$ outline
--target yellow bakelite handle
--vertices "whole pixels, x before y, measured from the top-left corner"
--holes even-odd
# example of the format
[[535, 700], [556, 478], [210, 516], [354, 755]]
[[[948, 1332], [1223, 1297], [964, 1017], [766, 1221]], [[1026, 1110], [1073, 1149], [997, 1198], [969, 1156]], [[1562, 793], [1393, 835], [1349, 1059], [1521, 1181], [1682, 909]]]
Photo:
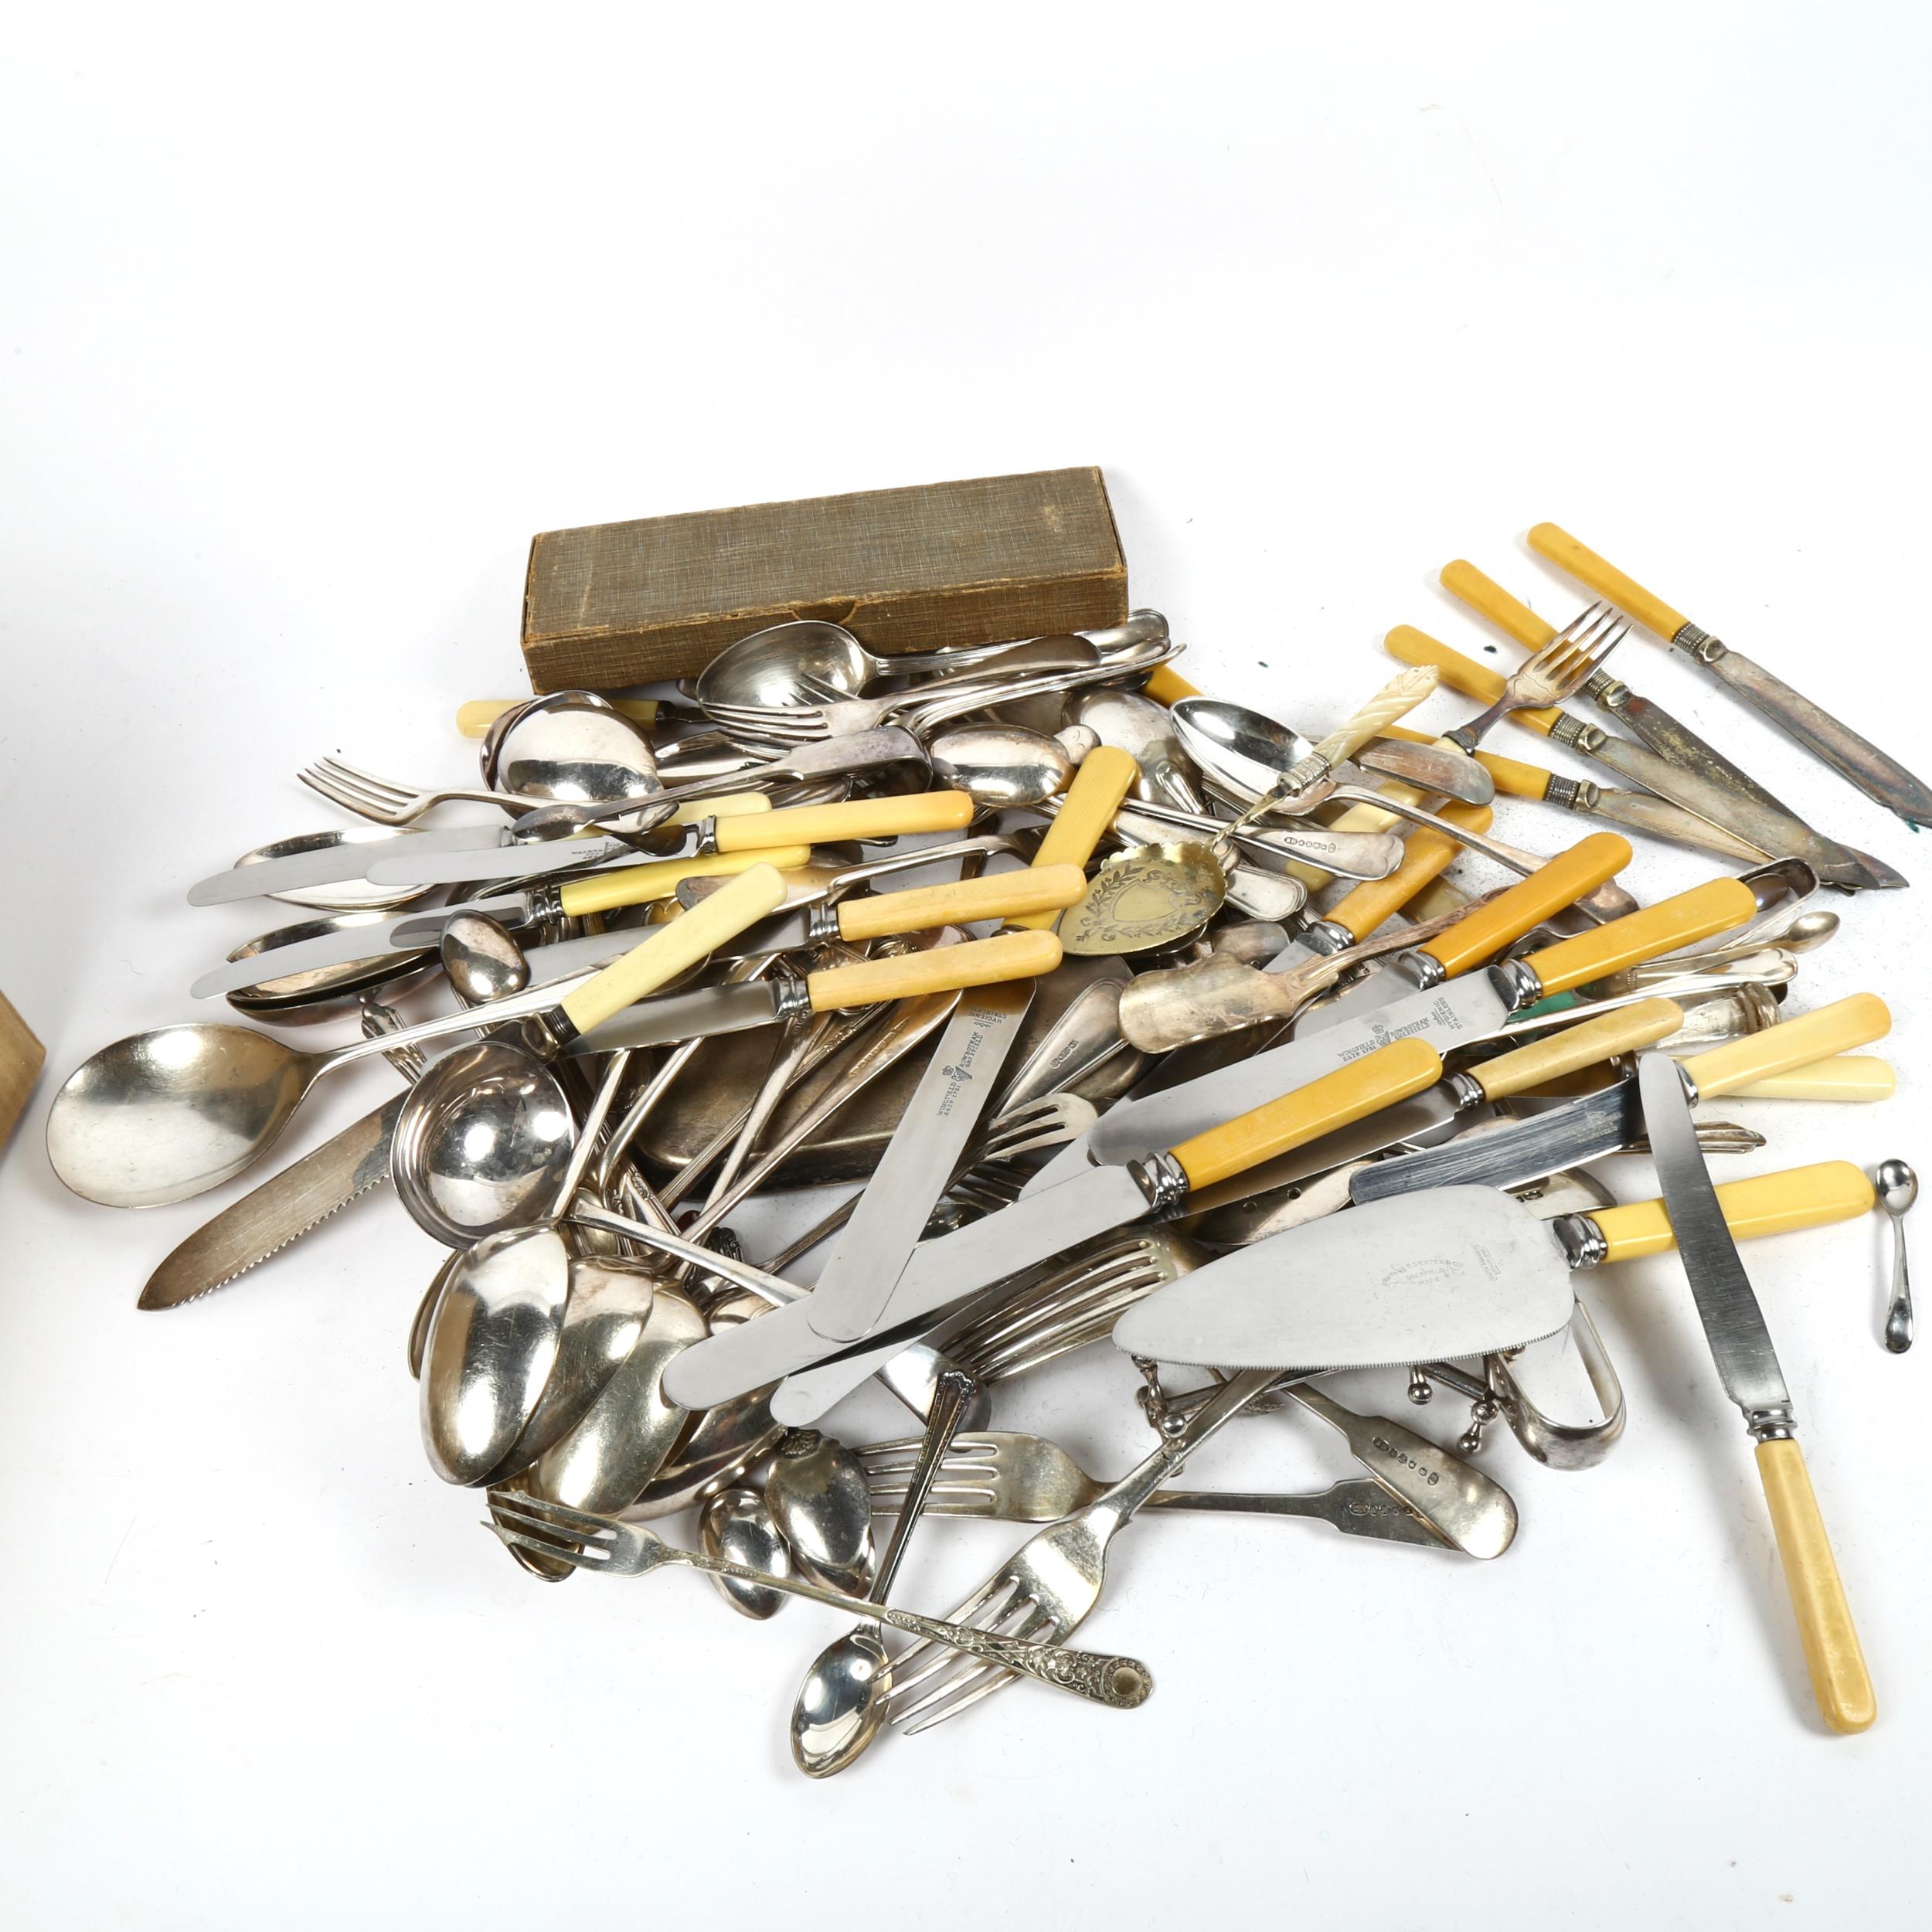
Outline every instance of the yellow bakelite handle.
[[1819, 1713], [1833, 1731], [1843, 1734], [1859, 1733], [1870, 1727], [1876, 1716], [1874, 1693], [1852, 1618], [1799, 1444], [1794, 1437], [1759, 1442], [1756, 1448], [1757, 1461]]
[[[1139, 781], [1139, 767], [1131, 755], [1117, 747], [1102, 745], [1089, 752], [1082, 761], [1037, 849], [1032, 863], [1036, 869], [1070, 863], [1083, 868], [1130, 791]], [[1052, 927], [1060, 915], [1053, 910], [1023, 914], [1009, 922], [1017, 927], [1043, 929]]]
[[1753, 917], [1757, 905], [1750, 889], [1740, 879], [1722, 877], [1529, 955], [1526, 963], [1536, 975], [1546, 995], [1560, 992], [1740, 926]]
[[1886, 1037], [1892, 1019], [1885, 1002], [1876, 995], [1860, 993], [1693, 1056], [1685, 1063], [1702, 1098], [1722, 1095]]
[[1546, 797], [1555, 774], [1543, 767], [1479, 750], [1475, 755], [1479, 764], [1489, 771], [1498, 791], [1506, 795], [1540, 801]]
[[841, 938], [855, 942], [885, 936], [1029, 913], [1061, 910], [1081, 897], [1087, 882], [1080, 866], [1067, 865], [1009, 871], [968, 881], [892, 892], [849, 900], [841, 903], [837, 920]]
[[1689, 620], [1553, 523], [1542, 523], [1527, 533], [1529, 546], [1659, 636], [1672, 638]]
[[587, 1032], [708, 957], [716, 947], [777, 908], [786, 896], [785, 885], [776, 866], [764, 862], [753, 866], [676, 920], [654, 929], [651, 936], [560, 1002], [562, 1012], [580, 1033]]
[[868, 961], [811, 974], [806, 981], [812, 1010], [821, 1012], [1038, 976], [1057, 967], [1063, 956], [1058, 937], [1049, 932], [1023, 932], [951, 946], [942, 946], [897, 957]]
[[[1440, 671], [1444, 684], [1486, 705], [1495, 702], [1503, 694], [1505, 677], [1411, 626], [1398, 626], [1386, 634], [1384, 648], [1400, 661], [1413, 665], [1432, 665]], [[1509, 715], [1512, 722], [1547, 734], [1560, 714], [1553, 709], [1516, 711]]]
[[1476, 910], [1420, 949], [1437, 960], [1451, 976], [1464, 972], [1608, 880], [1631, 860], [1629, 842], [1613, 833], [1589, 835], [1539, 867], [1529, 876]]
[[558, 895], [562, 911], [573, 917], [669, 897], [684, 879], [740, 875], [764, 863], [780, 869], [797, 868], [810, 863], [811, 847], [802, 845], [732, 855], [711, 855], [654, 861], [606, 872], [563, 885]]
[[[482, 699], [468, 701], [459, 706], [456, 715], [457, 728], [461, 734], [469, 738], [481, 738], [498, 716], [529, 701], [526, 697], [513, 699]], [[655, 722], [660, 707], [657, 700], [611, 699], [613, 706], [624, 716], [648, 726]]]
[[[1402, 864], [1385, 879], [1357, 884], [1322, 917], [1345, 929], [1358, 941], [1366, 938], [1444, 870], [1464, 849], [1455, 839], [1428, 826], [1421, 826], [1406, 839]], [[1488, 831], [1494, 815], [1488, 807], [1451, 804], [1437, 815], [1453, 824], [1480, 834]]]
[[1544, 1081], [1598, 1065], [1620, 1053], [1649, 1046], [1675, 1032], [1683, 1022], [1682, 1010], [1672, 1000], [1659, 998], [1616, 1009], [1580, 1025], [1546, 1036], [1531, 1043], [1468, 1070], [1486, 1100], [1494, 1100], [1533, 1089]]
[[956, 830], [970, 824], [976, 808], [971, 796], [961, 791], [938, 791], [776, 810], [757, 818], [733, 819], [717, 825], [714, 838], [719, 852], [747, 851], [781, 845], [811, 844]]
[[1452, 594], [1516, 641], [1532, 651], [1540, 649], [1556, 634], [1554, 628], [1471, 564], [1459, 559], [1443, 567], [1439, 580]]
[[[1871, 1211], [1876, 1202], [1872, 1182], [1859, 1168], [1847, 1162], [1828, 1162], [1721, 1184], [1715, 1189], [1731, 1233], [1740, 1240], [1814, 1227], [1857, 1218]], [[1612, 1262], [1644, 1258], [1668, 1251], [1675, 1245], [1674, 1234], [1662, 1200], [1653, 1200], [1594, 1211], [1590, 1216], [1607, 1244], [1604, 1259]]]
[[1440, 1077], [1440, 1055], [1420, 1039], [1393, 1043], [1254, 1110], [1192, 1138], [1170, 1150], [1193, 1190], [1211, 1185], [1420, 1091]]
[[1184, 698], [1202, 695], [1199, 690], [1167, 663], [1156, 668], [1142, 687], [1142, 695], [1158, 703], [1170, 706]]
[[1897, 1081], [1895, 1070], [1883, 1059], [1866, 1056], [1836, 1056], [1733, 1090], [1733, 1097], [1750, 1099], [1820, 1100], [1844, 1103], [1871, 1103], [1889, 1098], [1896, 1093]]

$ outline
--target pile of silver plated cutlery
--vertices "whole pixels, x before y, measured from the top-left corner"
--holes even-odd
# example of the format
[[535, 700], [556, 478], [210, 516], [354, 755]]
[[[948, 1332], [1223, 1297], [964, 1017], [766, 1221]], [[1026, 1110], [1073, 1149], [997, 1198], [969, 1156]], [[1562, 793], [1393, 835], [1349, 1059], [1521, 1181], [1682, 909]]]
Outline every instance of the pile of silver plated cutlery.
[[[798, 1768], [819, 1777], [1026, 1681], [1124, 1710], [1152, 1691], [1147, 1663], [1076, 1643], [1104, 1595], [1114, 1539], [1166, 1512], [1303, 1519], [1437, 1560], [1504, 1556], [1518, 1526], [1495, 1440], [1563, 1471], [1603, 1462], [1630, 1420], [1616, 1369], [1590, 1314], [1591, 1270], [1673, 1250], [1756, 1454], [1821, 1716], [1840, 1732], [1872, 1722], [1872, 1691], [1798, 1447], [1793, 1403], [1736, 1244], [1887, 1212], [1896, 1268], [1873, 1327], [1894, 1352], [1913, 1335], [1902, 1219], [1917, 1189], [1905, 1161], [1777, 1169], [1719, 1100], [1855, 1104], [1891, 1092], [1881, 1000], [1792, 997], [1802, 963], [1840, 924], [1821, 895], [1902, 887], [1893, 867], [1822, 832], [1606, 667], [1635, 627], [1684, 652], [1842, 777], [1915, 823], [1932, 823], [1932, 793], [1889, 757], [1550, 525], [1530, 542], [1600, 599], [1556, 629], [1464, 563], [1443, 582], [1528, 652], [1506, 676], [1408, 626], [1388, 634], [1396, 668], [1349, 716], [1310, 731], [1187, 684], [1166, 619], [1143, 609], [1111, 629], [883, 658], [832, 623], [789, 622], [740, 640], [674, 696], [570, 691], [462, 708], [481, 746], [478, 783], [418, 784], [326, 758], [298, 774], [346, 822], [253, 849], [189, 889], [193, 905], [260, 900], [268, 931], [209, 964], [188, 992], [227, 1010], [106, 1046], [60, 1089], [47, 1128], [52, 1165], [77, 1196], [125, 1209], [248, 1187], [158, 1264], [139, 1305], [172, 1310], [264, 1265], [359, 1196], [383, 1190], [447, 1251], [406, 1327], [426, 1455], [534, 1579], [695, 1567], [740, 1616], [764, 1621], [802, 1596], [849, 1621], [804, 1671], [787, 1730]], [[1116, 1369], [1090, 1386], [1146, 1434], [1138, 1462], [1097, 1472], [1057, 1441], [1000, 1425], [1005, 1385], [1083, 1350]], [[1306, 1493], [1186, 1487], [1186, 1464], [1223, 1427], [1267, 1414], [1330, 1445], [1335, 1479]], [[910, 1539], [954, 1516], [1024, 1525], [1025, 1541], [944, 1616], [893, 1599]], [[366, 1089], [364, 1116], [261, 1182], [249, 1175], [325, 1073]], [[1452, 1411], [1452, 1447], [1338, 1400], [1325, 1375], [1386, 1369], [1389, 1402]], [[1486, 747], [1503, 725], [1557, 741], [1620, 782], [1566, 778]], [[841, 1403], [875, 1379], [910, 1412], [896, 1440], [842, 1440]], [[1632, 838], [1702, 854], [1703, 883], [1660, 898], [1645, 893]], [[744, 1205], [819, 1189], [787, 1245], [748, 1252]], [[1492, 835], [1497, 793], [1549, 806], [1535, 851]], [[1651, 1158], [1662, 1199], [1624, 1199], [1617, 1156]]]

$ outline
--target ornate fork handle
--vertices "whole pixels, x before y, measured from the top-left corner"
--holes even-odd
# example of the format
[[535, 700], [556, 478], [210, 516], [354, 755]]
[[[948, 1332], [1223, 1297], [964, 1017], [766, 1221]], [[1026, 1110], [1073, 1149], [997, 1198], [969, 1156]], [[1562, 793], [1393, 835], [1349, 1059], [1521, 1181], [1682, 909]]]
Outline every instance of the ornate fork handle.
[[885, 1622], [909, 1634], [978, 1656], [1007, 1669], [1113, 1708], [1132, 1709], [1145, 1702], [1154, 1687], [1151, 1672], [1138, 1660], [1056, 1645], [1033, 1644], [989, 1634], [976, 1628], [876, 1604], [810, 1583], [801, 1577], [777, 1577], [733, 1562], [660, 1544], [655, 1559], [740, 1580], [848, 1611], [868, 1623]]
[[886, 1607], [872, 1614], [907, 1634], [937, 1640], [990, 1663], [1070, 1691], [1089, 1700], [1118, 1709], [1137, 1709], [1151, 1693], [1154, 1682], [1146, 1665], [1131, 1658], [1097, 1653], [1069, 1647], [1034, 1644], [982, 1631], [970, 1626], [944, 1624]]

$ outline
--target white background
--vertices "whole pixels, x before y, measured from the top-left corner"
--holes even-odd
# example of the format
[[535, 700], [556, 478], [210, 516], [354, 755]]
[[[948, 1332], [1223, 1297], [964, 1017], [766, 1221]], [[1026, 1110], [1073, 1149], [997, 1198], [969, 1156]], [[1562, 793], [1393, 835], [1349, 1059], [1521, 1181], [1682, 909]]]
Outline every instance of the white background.
[[[1083, 8], [63, 8], [15, 12], [0, 97], [8, 565], [0, 780], [9, 849], [0, 982], [47, 1041], [49, 1077], [0, 1171], [2, 1865], [20, 1926], [497, 1925], [712, 1917], [787, 1926], [1213, 1922], [1257, 1912], [1379, 1926], [1921, 1923], [1929, 1696], [1922, 1442], [1932, 1343], [1897, 1361], [1879, 1349], [1882, 1223], [1790, 1237], [1751, 1254], [1880, 1696], [1875, 1731], [1832, 1739], [1814, 1717], [1750, 1459], [1672, 1266], [1609, 1270], [1589, 1284], [1632, 1407], [1627, 1440], [1593, 1474], [1552, 1475], [1501, 1438], [1484, 1455], [1522, 1508], [1518, 1545], [1491, 1566], [1341, 1540], [1318, 1525], [1161, 1519], [1130, 1535], [1089, 1638], [1148, 1658], [1160, 1692], [1131, 1718], [1023, 1689], [820, 1787], [791, 1771], [784, 1716], [831, 1614], [743, 1623], [696, 1579], [545, 1589], [514, 1569], [422, 1460], [402, 1343], [436, 1250], [380, 1197], [222, 1295], [162, 1318], [134, 1309], [149, 1268], [227, 1195], [133, 1216], [66, 1197], [41, 1151], [50, 1088], [107, 1039], [192, 1015], [187, 980], [264, 920], [259, 905], [190, 912], [182, 889], [250, 845], [330, 821], [291, 774], [329, 751], [415, 781], [464, 780], [455, 702], [515, 689], [525, 547], [536, 529], [742, 502], [1083, 462], [1105, 465], [1140, 600], [1171, 613], [1195, 679], [1319, 727], [1382, 680], [1382, 631], [1413, 621], [1472, 650], [1491, 641], [1433, 583], [1462, 554], [1560, 618], [1577, 599], [1522, 546], [1529, 523], [1555, 517], [1923, 767], [1927, 28], [1910, 6]], [[1924, 913], [1917, 895], [1839, 901], [1845, 932], [1806, 964], [1794, 1007], [1874, 987], [1895, 1001], [1900, 1097], [1869, 1110], [1726, 1104], [1774, 1138], [1756, 1165], [1932, 1153], [1918, 1057]], [[1620, 667], [1830, 829], [1927, 878], [1932, 849], [1641, 639]], [[1002, 1400], [1111, 1471], [1145, 1445], [1125, 1367], [1097, 1355]], [[1201, 1481], [1307, 1484], [1345, 1469], [1335, 1439], [1288, 1420], [1252, 1422], [1201, 1458]], [[907, 1565], [900, 1600], [943, 1608], [1018, 1539], [996, 1526], [931, 1524]], [[377, 1102], [379, 1069], [316, 1096], [276, 1162]], [[1645, 845], [1630, 882], [1651, 898], [1700, 876], [1689, 855]], [[1550, 848], [1587, 828], [1536, 806], [1498, 814], [1509, 835]], [[1450, 1438], [1461, 1412], [1413, 1413], [1389, 1376], [1354, 1393]], [[903, 1420], [866, 1397], [838, 1415], [854, 1440]]]

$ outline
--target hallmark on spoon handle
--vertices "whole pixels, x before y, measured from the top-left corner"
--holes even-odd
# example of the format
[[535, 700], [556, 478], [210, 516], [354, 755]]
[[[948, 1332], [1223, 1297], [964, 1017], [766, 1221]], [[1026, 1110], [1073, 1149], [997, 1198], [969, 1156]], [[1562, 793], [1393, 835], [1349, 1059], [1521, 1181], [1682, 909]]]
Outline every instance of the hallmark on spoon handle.
[[[1151, 1673], [1139, 1660], [1065, 1647], [1033, 1644], [983, 1631], [969, 1625], [941, 1624], [945, 1644], [1015, 1672], [1066, 1689], [1090, 1701], [1122, 1709], [1135, 1709], [1145, 1702], [1153, 1687]], [[909, 1634], [932, 1638], [934, 1621], [887, 1607], [876, 1610], [874, 1615]]]

